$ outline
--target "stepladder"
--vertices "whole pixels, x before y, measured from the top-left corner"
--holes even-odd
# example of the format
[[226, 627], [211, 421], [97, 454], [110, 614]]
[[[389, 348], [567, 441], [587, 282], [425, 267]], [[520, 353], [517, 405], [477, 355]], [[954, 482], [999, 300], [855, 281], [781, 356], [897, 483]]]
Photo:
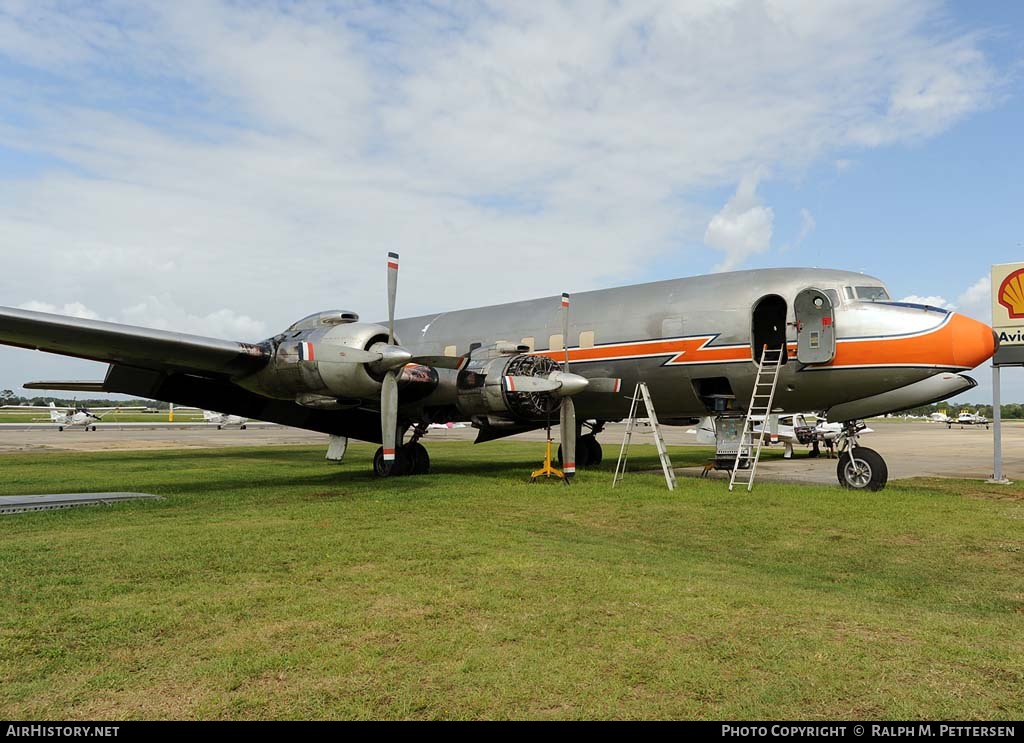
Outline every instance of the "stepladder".
[[[784, 361], [785, 346], [779, 349], [771, 349], [765, 344], [760, 359], [749, 406], [744, 420], [735, 461], [730, 476], [729, 491], [733, 490], [736, 483], [745, 484], [748, 492], [752, 489], [763, 444], [769, 433], [769, 420], [774, 402], [774, 397], [781, 367]], [[743, 468], [744, 460], [748, 460], [749, 467]], [[755, 425], [760, 429], [754, 432]]]
[[[652, 400], [646, 383], [641, 382], [636, 385], [632, 399], [628, 418], [613, 481], [613, 488], [624, 479], [628, 457], [628, 449], [639, 418], [644, 417], [648, 419], [654, 438], [660, 462], [665, 478], [667, 486], [670, 491], [674, 490], [676, 486], [676, 476], [668, 455], [663, 435], [659, 425]], [[640, 408], [642, 404], [646, 416], [640, 416]]]

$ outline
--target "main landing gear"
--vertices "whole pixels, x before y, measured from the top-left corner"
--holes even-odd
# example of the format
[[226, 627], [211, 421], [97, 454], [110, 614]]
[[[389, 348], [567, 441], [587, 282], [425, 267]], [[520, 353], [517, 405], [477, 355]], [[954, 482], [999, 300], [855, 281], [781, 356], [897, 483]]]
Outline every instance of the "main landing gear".
[[[605, 424], [603, 420], [590, 424], [584, 424], [589, 426], [591, 433], [584, 435], [578, 435], [576, 441], [576, 469], [595, 467], [601, 464], [603, 457], [603, 449], [596, 436], [602, 432]], [[562, 449], [560, 445], [558, 449], [557, 461], [560, 466], [562, 462]]]
[[865, 425], [854, 421], [847, 423], [840, 444], [840, 453], [837, 468], [837, 478], [841, 486], [851, 489], [877, 491], [885, 487], [888, 477], [887, 467], [883, 457], [870, 448], [858, 446], [857, 434]]
[[[373, 473], [379, 477], [397, 477], [409, 475], [422, 475], [429, 474], [430, 468], [430, 459], [426, 448], [419, 442], [420, 438], [426, 434], [427, 428], [426, 424], [418, 424], [414, 429], [413, 434], [410, 440], [396, 449], [394, 461], [389, 462], [384, 459], [383, 447], [379, 447], [376, 451], [373, 458]], [[404, 433], [401, 434], [400, 439], [404, 439]]]

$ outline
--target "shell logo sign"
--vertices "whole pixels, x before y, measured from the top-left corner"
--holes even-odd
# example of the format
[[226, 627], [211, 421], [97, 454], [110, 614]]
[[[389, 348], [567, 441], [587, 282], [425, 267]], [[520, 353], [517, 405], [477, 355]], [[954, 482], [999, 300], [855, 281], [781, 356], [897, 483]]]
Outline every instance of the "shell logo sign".
[[992, 266], [992, 326], [999, 340], [999, 347], [993, 360], [996, 365], [1015, 365], [1024, 364], [1024, 262]]
[[1024, 268], [1015, 271], [1004, 278], [995, 295], [999, 304], [1006, 308], [1011, 319], [1024, 319], [1024, 282], [1022, 278], [1024, 274]]

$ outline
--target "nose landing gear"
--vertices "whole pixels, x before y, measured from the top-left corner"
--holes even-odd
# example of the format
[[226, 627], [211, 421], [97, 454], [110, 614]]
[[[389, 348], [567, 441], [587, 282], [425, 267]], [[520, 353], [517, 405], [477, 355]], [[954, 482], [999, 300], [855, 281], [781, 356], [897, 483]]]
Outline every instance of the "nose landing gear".
[[877, 491], [885, 487], [888, 477], [887, 466], [883, 458], [874, 449], [858, 446], [858, 432], [864, 428], [865, 424], [856, 421], [846, 422], [839, 446], [840, 454], [837, 466], [837, 478], [841, 486], [851, 489]]

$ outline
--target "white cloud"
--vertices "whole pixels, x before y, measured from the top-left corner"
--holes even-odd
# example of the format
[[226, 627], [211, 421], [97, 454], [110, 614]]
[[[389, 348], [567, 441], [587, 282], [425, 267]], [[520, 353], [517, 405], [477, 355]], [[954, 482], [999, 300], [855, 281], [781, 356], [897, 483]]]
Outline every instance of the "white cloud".
[[715, 269], [725, 271], [735, 268], [753, 255], [766, 251], [770, 246], [773, 228], [774, 213], [772, 209], [763, 205], [756, 191], [760, 176], [758, 171], [745, 176], [740, 182], [735, 193], [719, 213], [712, 218], [705, 231], [704, 243], [725, 253], [725, 259]]
[[958, 296], [957, 303], [960, 312], [980, 321], [991, 324], [992, 320], [991, 277], [986, 275], [981, 277]]
[[779, 253], [785, 253], [799, 247], [803, 242], [816, 228], [816, 221], [808, 209], [802, 208], [800, 212], [801, 222], [797, 235], [794, 241], [783, 246]]
[[[180, 329], [219, 328], [234, 336], [278, 329], [314, 310], [341, 307], [373, 319], [384, 315], [383, 253], [396, 249], [404, 255], [398, 313], [410, 314], [625, 283], [670, 251], [699, 251], [703, 235], [731, 267], [771, 245], [773, 213], [756, 195], [758, 166], [781, 172], [810, 163], [842, 163], [848, 149], [919, 141], [989, 104], [998, 81], [974, 34], [951, 32], [932, 0], [744, 3], [581, 2], [477, 5], [417, 4], [402, 9], [369, 5], [126, 1], [73, 5], [39, 1], [5, 3], [0, 13], [0, 58], [16, 62], [0, 80], [0, 146], [42, 159], [0, 176], [0, 245], [17, 253], [17, 270], [0, 274], [0, 298], [14, 304], [37, 300], [57, 305], [89, 286], [88, 304], [103, 317], [122, 317], [126, 306], [138, 322], [182, 322]], [[701, 194], [739, 182], [737, 194], [711, 227]]]
[[899, 301], [913, 304], [926, 305], [943, 309], [956, 310], [956, 305], [946, 300], [943, 296], [935, 295], [924, 296], [914, 295], [910, 295], [903, 298]]
[[33, 300], [19, 305], [20, 309], [140, 326], [229, 339], [248, 341], [260, 340], [267, 335], [267, 326], [262, 322], [228, 309], [220, 309], [201, 316], [189, 313], [170, 298], [149, 296], [141, 302], [111, 316], [104, 317], [80, 302], [71, 302], [60, 306]]
[[60, 306], [34, 300], [17, 305], [21, 309], [63, 315], [86, 319], [100, 319], [99, 315], [81, 303], [77, 302], [66, 303]]
[[253, 341], [260, 340], [268, 335], [268, 329], [265, 323], [229, 309], [223, 308], [201, 316], [190, 313], [166, 297], [148, 296], [142, 302], [126, 309], [121, 313], [120, 321], [128, 324], [236, 340]]
[[956, 302], [946, 300], [943, 296], [933, 295], [926, 296], [910, 295], [899, 301], [927, 305], [956, 311], [986, 323], [991, 323], [991, 288], [989, 276], [982, 276], [957, 296]]

